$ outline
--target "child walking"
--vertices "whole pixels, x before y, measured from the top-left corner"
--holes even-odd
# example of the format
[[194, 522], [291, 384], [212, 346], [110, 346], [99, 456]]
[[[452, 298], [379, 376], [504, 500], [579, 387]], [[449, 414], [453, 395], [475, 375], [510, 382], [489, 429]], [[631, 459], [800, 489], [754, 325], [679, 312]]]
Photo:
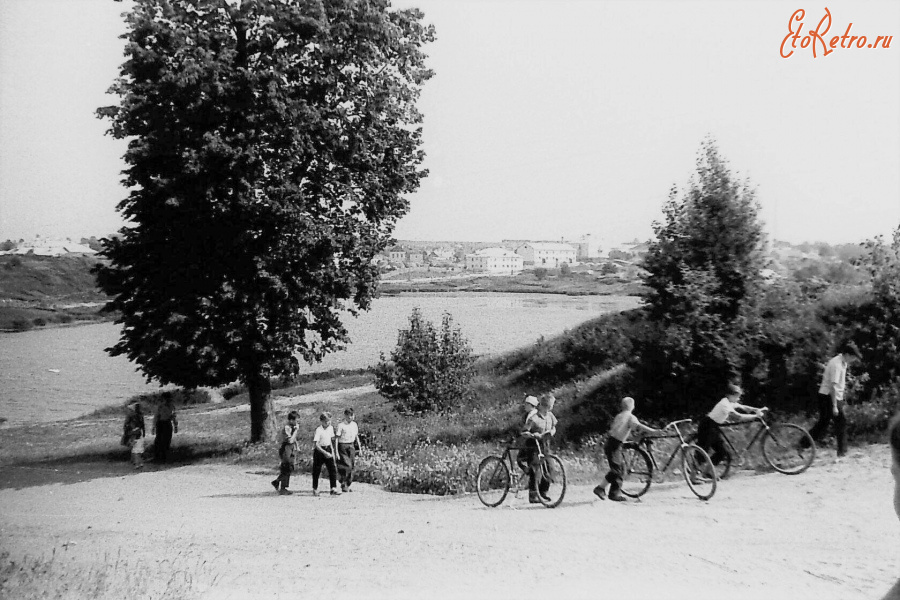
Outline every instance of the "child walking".
[[321, 469], [323, 465], [327, 468], [331, 490], [331, 495], [338, 495], [342, 492], [337, 490], [336, 471], [336, 458], [333, 444], [335, 436], [331, 421], [331, 413], [323, 412], [320, 416], [320, 426], [316, 429], [313, 442], [313, 468], [312, 477], [313, 495], [318, 495], [318, 485]]
[[354, 411], [351, 407], [344, 410], [344, 418], [338, 425], [336, 433], [338, 457], [338, 473], [342, 492], [348, 492], [352, 491], [351, 487], [356, 453], [361, 450], [358, 426], [354, 419]]
[[288, 414], [287, 423], [279, 433], [280, 444], [279, 455], [281, 460], [279, 475], [271, 484], [280, 495], [289, 495], [293, 493], [289, 489], [290, 479], [290, 475], [294, 467], [294, 459], [297, 442], [297, 437], [299, 430], [297, 424], [298, 412], [292, 411]]
[[627, 499], [620, 493], [623, 480], [623, 468], [621, 460], [621, 447], [628, 439], [633, 430], [637, 429], [644, 433], [659, 433], [659, 430], [643, 425], [633, 413], [635, 402], [632, 397], [624, 397], [621, 402], [619, 413], [613, 418], [604, 447], [604, 451], [609, 467], [609, 471], [605, 477], [605, 481], [594, 488], [593, 493], [601, 499], [606, 499], [608, 494], [609, 499], [615, 501], [624, 501]]
[[131, 457], [132, 463], [135, 469], [139, 469], [143, 468], [143, 455], [145, 448], [145, 443], [143, 430], [139, 427], [134, 427], [131, 432]]

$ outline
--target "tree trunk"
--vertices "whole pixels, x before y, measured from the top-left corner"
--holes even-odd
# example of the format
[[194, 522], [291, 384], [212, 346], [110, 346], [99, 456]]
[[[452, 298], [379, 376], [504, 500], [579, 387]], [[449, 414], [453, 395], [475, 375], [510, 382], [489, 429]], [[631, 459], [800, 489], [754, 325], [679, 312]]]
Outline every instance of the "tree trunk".
[[257, 371], [248, 376], [248, 389], [250, 402], [251, 424], [251, 442], [255, 443], [274, 440], [276, 429], [275, 411], [271, 396], [271, 384], [268, 378]]

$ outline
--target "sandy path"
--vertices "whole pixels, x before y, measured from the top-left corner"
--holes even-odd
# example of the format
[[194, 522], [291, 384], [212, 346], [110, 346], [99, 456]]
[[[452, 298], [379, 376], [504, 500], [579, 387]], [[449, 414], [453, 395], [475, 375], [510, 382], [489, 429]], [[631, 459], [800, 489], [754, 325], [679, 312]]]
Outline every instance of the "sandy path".
[[572, 486], [561, 507], [551, 510], [519, 500], [517, 507], [483, 508], [474, 496], [440, 498], [386, 493], [377, 487], [356, 484], [354, 493], [334, 497], [309, 495], [310, 477], [295, 477], [292, 487], [303, 492], [279, 498], [268, 485], [274, 472], [255, 472], [233, 466], [192, 466], [73, 484], [0, 490], [0, 546], [16, 558], [25, 554], [64, 557], [61, 579], [81, 566], [119, 561], [125, 570], [192, 575], [191, 588], [204, 598], [310, 598], [312, 589], [346, 598], [506, 598], [536, 593], [579, 598], [751, 599], [768, 598], [849, 600], [880, 597], [900, 574], [900, 525], [892, 509], [887, 446], [872, 446], [837, 464], [829, 452], [808, 472], [799, 476], [742, 474], [722, 483], [712, 502], [696, 501], [684, 485], [653, 486], [643, 501], [618, 504], [594, 500], [589, 486]]

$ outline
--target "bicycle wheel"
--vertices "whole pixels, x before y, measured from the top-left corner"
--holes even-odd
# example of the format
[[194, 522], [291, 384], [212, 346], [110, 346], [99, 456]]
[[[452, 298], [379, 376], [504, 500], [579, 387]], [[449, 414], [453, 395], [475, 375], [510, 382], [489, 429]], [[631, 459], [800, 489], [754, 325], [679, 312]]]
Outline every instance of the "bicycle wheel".
[[623, 471], [622, 475], [623, 479], [621, 492], [628, 497], [637, 498], [643, 495], [651, 486], [653, 471], [651, 458], [644, 449], [634, 445], [626, 445], [622, 447]]
[[511, 481], [509, 469], [501, 457], [495, 456], [489, 456], [481, 461], [476, 476], [476, 490], [480, 501], [486, 506], [495, 507], [502, 503], [509, 492]]
[[567, 486], [567, 480], [565, 471], [562, 463], [558, 457], [546, 454], [540, 466], [541, 470], [541, 482], [538, 487], [539, 490], [538, 497], [541, 503], [548, 508], [555, 508], [561, 503], [565, 494]]
[[783, 423], [772, 424], [763, 438], [762, 445], [763, 456], [769, 465], [779, 472], [785, 474], [799, 474], [806, 470], [813, 462], [816, 452], [815, 442], [807, 431], [798, 425]]
[[708, 500], [714, 495], [717, 485], [717, 479], [714, 465], [706, 452], [698, 446], [692, 444], [682, 447], [682, 472], [685, 480], [693, 493], [702, 500]]

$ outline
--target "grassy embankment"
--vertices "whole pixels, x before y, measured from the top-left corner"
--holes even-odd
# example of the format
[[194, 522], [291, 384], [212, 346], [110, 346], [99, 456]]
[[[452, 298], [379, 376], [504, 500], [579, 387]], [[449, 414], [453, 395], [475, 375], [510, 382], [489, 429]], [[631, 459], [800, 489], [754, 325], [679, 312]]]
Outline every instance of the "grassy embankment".
[[2, 255], [0, 259], [0, 331], [21, 331], [44, 326], [108, 320], [113, 317], [101, 312], [102, 305], [108, 300], [97, 288], [91, 269], [99, 260], [93, 257], [76, 255], [55, 257], [46, 257], [30, 255]]

